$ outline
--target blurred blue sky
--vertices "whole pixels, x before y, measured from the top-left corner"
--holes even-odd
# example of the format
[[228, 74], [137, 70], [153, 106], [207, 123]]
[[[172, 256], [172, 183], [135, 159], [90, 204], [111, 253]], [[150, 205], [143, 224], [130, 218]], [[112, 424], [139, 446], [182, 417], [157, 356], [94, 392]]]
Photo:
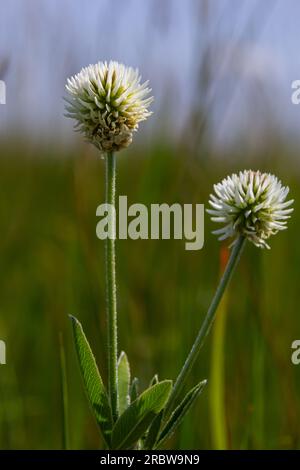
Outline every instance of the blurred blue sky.
[[155, 100], [153, 107], [155, 113], [147, 125], [143, 125], [148, 136], [158, 127], [167, 136], [175, 130], [183, 132], [195, 110], [207, 113], [216, 145], [231, 144], [242, 133], [247, 133], [251, 142], [265, 138], [264, 124], [267, 128], [276, 128], [279, 135], [297, 137], [300, 120], [300, 107], [291, 104], [291, 81], [300, 78], [299, 30], [300, 0], [88, 0], [2, 0], [1, 5], [0, 28], [0, 78], [5, 80], [7, 87], [7, 104], [0, 106], [0, 132], [19, 129], [36, 137], [55, 132], [58, 139], [73, 138], [72, 125], [63, 115], [64, 84], [67, 77], [79, 71], [81, 67], [99, 60], [114, 59], [139, 68], [143, 78], [150, 80]]

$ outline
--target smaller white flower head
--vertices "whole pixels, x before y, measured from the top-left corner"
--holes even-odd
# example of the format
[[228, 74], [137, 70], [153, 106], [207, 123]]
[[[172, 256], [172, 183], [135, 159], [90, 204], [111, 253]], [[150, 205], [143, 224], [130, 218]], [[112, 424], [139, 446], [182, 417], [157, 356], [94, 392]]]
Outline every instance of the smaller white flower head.
[[211, 194], [209, 202], [211, 209], [207, 209], [212, 221], [225, 225], [221, 228], [212, 232], [219, 236], [219, 240], [223, 240], [227, 238], [235, 237], [235, 241], [239, 235], [243, 235], [256, 246], [264, 248], [270, 248], [266, 241], [271, 235], [275, 234], [279, 231], [287, 228], [286, 224], [291, 212], [294, 210], [290, 207], [294, 201], [293, 200], [285, 201], [290, 189], [283, 186], [281, 182], [274, 176], [268, 173], [262, 173], [259, 171], [246, 170], [237, 174], [233, 174], [214, 186], [214, 190], [215, 194]]
[[75, 129], [83, 133], [89, 141], [93, 143], [102, 153], [116, 151], [128, 146], [131, 142], [133, 132], [137, 130], [139, 122], [145, 120], [151, 113], [147, 109], [154, 98], [146, 96], [152, 91], [148, 87], [148, 82], [142, 83], [138, 70], [113, 61], [108, 62], [101, 62], [84, 68], [76, 75], [67, 80], [66, 89], [70, 97], [65, 99], [68, 103], [66, 107], [67, 112], [66, 116], [76, 120]]

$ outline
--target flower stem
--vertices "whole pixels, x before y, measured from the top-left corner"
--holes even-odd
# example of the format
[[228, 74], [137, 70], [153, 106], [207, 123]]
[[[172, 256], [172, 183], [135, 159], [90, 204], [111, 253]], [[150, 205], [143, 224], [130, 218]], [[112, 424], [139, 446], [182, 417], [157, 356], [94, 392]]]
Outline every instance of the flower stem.
[[217, 309], [226, 287], [231, 279], [234, 270], [240, 258], [240, 256], [246, 240], [243, 236], [240, 236], [234, 246], [224, 272], [222, 276], [203, 323], [183, 367], [180, 372], [175, 383], [165, 411], [165, 417], [168, 417], [177, 404], [177, 400], [183, 389], [194, 364], [197, 358], [204, 341], [210, 330], [214, 320]]
[[117, 372], [117, 310], [116, 287], [115, 245], [116, 224], [115, 203], [116, 181], [116, 163], [115, 156], [112, 152], [106, 154], [106, 203], [113, 207], [113, 211], [109, 213], [111, 217], [109, 220], [109, 234], [105, 241], [106, 261], [106, 285], [107, 307], [107, 333], [108, 355], [108, 388], [112, 411], [113, 419], [116, 420], [118, 415]]

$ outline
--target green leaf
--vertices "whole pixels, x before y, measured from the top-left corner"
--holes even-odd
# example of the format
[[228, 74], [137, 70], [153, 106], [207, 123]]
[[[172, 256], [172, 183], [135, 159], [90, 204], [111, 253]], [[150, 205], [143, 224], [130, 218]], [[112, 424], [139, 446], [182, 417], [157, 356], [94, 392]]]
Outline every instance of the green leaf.
[[110, 446], [112, 425], [113, 427], [112, 413], [107, 394], [102, 380], [93, 354], [79, 321], [75, 317], [70, 316], [72, 322], [75, 347], [87, 396], [101, 431], [102, 431], [103, 437], [108, 446]]
[[[150, 450], [155, 443], [160, 429], [162, 418], [163, 413], [161, 411], [155, 418], [151, 424], [145, 435], [142, 439], [142, 448]], [[155, 374], [151, 380], [149, 386], [150, 387], [158, 383], [159, 382], [158, 375], [159, 374]]]
[[159, 382], [158, 378], [158, 374], [155, 374], [151, 380], [149, 386], [150, 387], [158, 383]]
[[162, 419], [163, 415], [163, 409], [155, 418], [152, 422], [146, 437], [143, 443], [143, 449], [152, 450], [157, 440], [157, 437], [159, 433], [161, 426]]
[[186, 414], [190, 409], [196, 399], [201, 393], [207, 383], [206, 379], [198, 384], [190, 390], [182, 401], [174, 411], [159, 436], [158, 443], [155, 447], [162, 445], [164, 441], [168, 439], [174, 432]]
[[133, 402], [138, 397], [139, 393], [139, 379], [136, 377], [135, 377], [132, 382], [131, 386], [130, 387], [130, 401]]
[[166, 380], [155, 385], [143, 392], [125, 411], [116, 422], [112, 432], [112, 448], [115, 450], [119, 450], [130, 449], [139, 439], [145, 432], [155, 417], [164, 407], [170, 394], [172, 386], [172, 381]]
[[130, 403], [129, 386], [130, 388], [130, 368], [128, 359], [126, 354], [122, 351], [119, 357], [118, 364], [118, 392], [119, 414], [121, 415], [129, 405]]

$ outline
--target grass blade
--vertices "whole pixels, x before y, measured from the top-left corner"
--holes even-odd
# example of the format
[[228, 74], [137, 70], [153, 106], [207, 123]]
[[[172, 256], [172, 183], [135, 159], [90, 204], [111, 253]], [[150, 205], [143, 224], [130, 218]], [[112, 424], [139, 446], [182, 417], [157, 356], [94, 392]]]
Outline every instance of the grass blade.
[[60, 331], [59, 335], [60, 357], [60, 365], [61, 383], [62, 405], [63, 432], [62, 439], [63, 449], [68, 451], [69, 447], [69, 430], [68, 419], [69, 415], [68, 394], [68, 388], [66, 367], [66, 363], [64, 346], [62, 333]]

